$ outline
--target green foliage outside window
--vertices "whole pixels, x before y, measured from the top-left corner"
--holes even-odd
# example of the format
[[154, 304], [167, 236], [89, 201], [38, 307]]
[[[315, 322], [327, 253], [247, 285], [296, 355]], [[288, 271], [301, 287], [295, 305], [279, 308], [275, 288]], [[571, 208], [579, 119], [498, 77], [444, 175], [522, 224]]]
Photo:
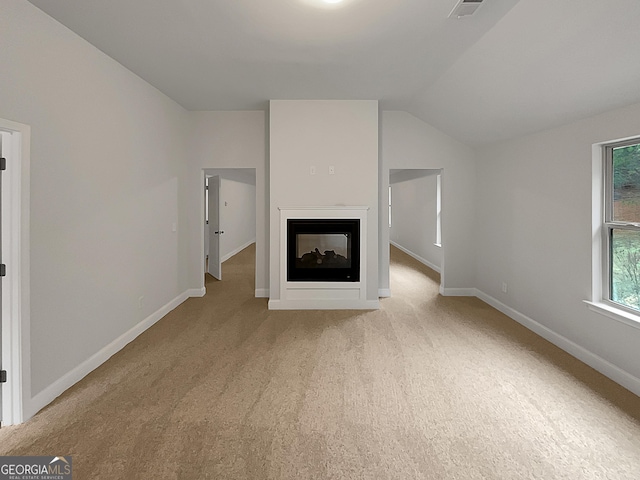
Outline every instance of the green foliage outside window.
[[614, 183], [614, 190], [617, 191], [625, 189], [638, 189], [640, 186], [640, 144], [633, 145], [614, 149], [613, 159]]
[[640, 232], [621, 230], [614, 230], [612, 235], [611, 244], [612, 249], [611, 268], [611, 277], [612, 281], [611, 290], [611, 300], [635, 309], [640, 309]]
[[[611, 229], [610, 244], [610, 256], [611, 300], [635, 309], [640, 310], [640, 229], [620, 229], [615, 227]], [[640, 224], [640, 144], [636, 144], [613, 149], [613, 222]]]

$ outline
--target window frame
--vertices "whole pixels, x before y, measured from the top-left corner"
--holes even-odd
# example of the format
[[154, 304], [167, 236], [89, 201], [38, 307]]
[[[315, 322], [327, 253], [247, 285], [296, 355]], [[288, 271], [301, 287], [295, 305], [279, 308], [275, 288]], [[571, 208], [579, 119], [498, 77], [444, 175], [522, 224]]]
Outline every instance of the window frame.
[[616, 221], [614, 219], [614, 189], [613, 152], [617, 149], [640, 144], [640, 136], [628, 139], [604, 144], [602, 149], [603, 161], [603, 189], [601, 229], [602, 233], [601, 245], [602, 249], [602, 284], [600, 302], [615, 310], [621, 310], [627, 318], [640, 324], [640, 309], [633, 308], [613, 300], [612, 259], [613, 254], [611, 241], [614, 230], [628, 230], [640, 233], [640, 223]]

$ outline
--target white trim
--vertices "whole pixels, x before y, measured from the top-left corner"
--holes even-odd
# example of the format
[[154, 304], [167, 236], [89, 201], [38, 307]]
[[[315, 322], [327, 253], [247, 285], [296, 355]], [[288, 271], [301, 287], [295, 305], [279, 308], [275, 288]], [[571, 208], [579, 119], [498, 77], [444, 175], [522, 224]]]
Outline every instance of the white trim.
[[206, 258], [204, 254], [205, 250], [205, 229], [207, 226], [205, 220], [205, 204], [206, 198], [205, 194], [206, 188], [206, 176], [205, 169], [200, 169], [200, 182], [201, 188], [199, 189], [200, 205], [200, 209], [198, 219], [198, 223], [200, 226], [199, 242], [200, 246], [198, 256], [198, 261], [200, 265], [199, 273], [202, 284], [200, 288], [205, 289], [206, 267]]
[[477, 289], [473, 288], [447, 288], [440, 286], [440, 294], [444, 296], [476, 296]]
[[25, 399], [30, 398], [30, 296], [29, 229], [30, 215], [30, 126], [6, 120], [0, 118], [0, 130], [11, 134], [10, 151], [6, 153], [7, 169], [3, 174], [2, 196], [4, 224], [3, 234], [3, 261], [7, 266], [7, 275], [2, 282], [3, 293], [2, 336], [2, 366], [8, 373], [8, 382], [1, 385], [3, 397], [2, 423], [6, 425], [18, 424], [25, 420]]
[[203, 288], [190, 289], [185, 292], [186, 296], [190, 298], [195, 297], [197, 298], [205, 296], [206, 292], [206, 287], [201, 287]]
[[640, 323], [638, 315], [626, 311], [604, 303], [595, 302], [584, 300], [584, 302], [590, 310], [622, 323], [640, 329]]
[[434, 245], [441, 248], [442, 238], [442, 224], [441, 220], [442, 216], [442, 169], [436, 177], [436, 240]]
[[[347, 211], [350, 210], [369, 211], [369, 206], [364, 206], [360, 205], [356, 206], [329, 205], [327, 206], [288, 206], [278, 207], [278, 210], [283, 211], [294, 211], [286, 218], [308, 218], [303, 214], [297, 214], [294, 212], [299, 210], [308, 211], [314, 211], [323, 210], [337, 211], [336, 219], [342, 216], [348, 218], [351, 214]], [[321, 218], [315, 216], [310, 218]]]
[[269, 298], [269, 289], [261, 288], [263, 289], [255, 289], [255, 297], [258, 298]]
[[288, 299], [286, 301], [275, 299], [271, 299], [268, 303], [268, 310], [348, 310], [352, 309], [359, 310], [380, 310], [380, 300], [356, 300], [350, 299], [346, 300], [338, 299], [306, 299], [302, 300]]
[[391, 297], [391, 292], [390, 288], [379, 288], [378, 291], [378, 297], [381, 298], [387, 298]]
[[408, 249], [402, 246], [395, 242], [390, 240], [390, 244], [394, 246], [408, 255], [417, 260], [421, 263], [438, 273], [441, 271], [439, 267], [420, 256], [414, 253]]
[[232, 251], [221, 258], [221, 263], [222, 263], [229, 259], [243, 250], [249, 246], [256, 242], [256, 238], [253, 238], [253, 239], [244, 244], [239, 247], [238, 247]]
[[476, 289], [476, 296], [483, 301], [558, 347], [629, 390], [640, 397], [640, 379], [626, 371], [554, 331], [481, 291]]
[[606, 248], [607, 239], [602, 225], [602, 221], [604, 217], [604, 176], [603, 145], [597, 144], [592, 146], [592, 229], [591, 236], [593, 240], [592, 245], [592, 277], [591, 300], [595, 302], [600, 301], [603, 297], [602, 293], [604, 284], [604, 279], [608, 274], [603, 255]]
[[30, 418], [68, 389], [104, 363], [128, 344], [178, 306], [188, 298], [191, 291], [186, 291], [178, 296], [106, 346], [33, 397], [25, 408], [26, 418]]
[[[372, 300], [367, 300], [367, 224], [368, 206], [334, 206], [325, 206], [278, 207], [280, 214], [280, 267], [280, 298], [271, 299], [268, 305], [270, 309], [365, 309], [380, 308], [378, 299]], [[358, 219], [360, 224], [360, 279], [356, 282], [295, 282], [287, 280], [287, 223], [289, 219]]]

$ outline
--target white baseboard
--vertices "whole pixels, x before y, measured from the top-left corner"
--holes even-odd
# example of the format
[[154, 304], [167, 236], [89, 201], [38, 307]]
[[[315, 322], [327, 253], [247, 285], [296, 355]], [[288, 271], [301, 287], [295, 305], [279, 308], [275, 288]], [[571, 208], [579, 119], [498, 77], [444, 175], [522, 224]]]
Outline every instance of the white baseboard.
[[391, 292], [390, 288], [380, 288], [378, 291], [378, 297], [381, 298], [386, 298], [391, 297]]
[[554, 331], [481, 291], [476, 289], [476, 296], [483, 301], [506, 315], [530, 330], [539, 335], [576, 358], [585, 363], [617, 383], [621, 385], [640, 397], [640, 379], [626, 371]]
[[[25, 403], [23, 422], [26, 421], [68, 389], [105, 362], [129, 343], [190, 297], [203, 296], [204, 288], [200, 289], [190, 289], [178, 296], [116, 339], [85, 361], [37, 394]], [[446, 295], [465, 296], [475, 296], [527, 328], [593, 368], [640, 397], [640, 379], [590, 351], [483, 292], [475, 288], [466, 289], [444, 289]], [[269, 300], [269, 309], [300, 309], [293, 301], [283, 302], [279, 300]], [[365, 300], [356, 308], [367, 309], [379, 309], [380, 305], [378, 300]], [[256, 289], [256, 297], [259, 292], [266, 297], [269, 292], [265, 289]], [[335, 309], [345, 308], [336, 304]], [[306, 308], [309, 309], [309, 302], [305, 301]], [[317, 306], [326, 308], [326, 304]], [[352, 305], [346, 308], [354, 308]]]
[[192, 290], [188, 290], [175, 298], [103, 348], [88, 359], [67, 373], [26, 402], [23, 421], [26, 421], [51, 402], [65, 391], [101, 365], [141, 334], [190, 297]]
[[440, 285], [440, 294], [444, 296], [477, 296], [477, 289], [473, 288], [445, 288]]
[[206, 288], [204, 286], [198, 289], [190, 289], [186, 291], [187, 298], [192, 297], [201, 297], [205, 296], [206, 292]]
[[240, 252], [252, 244], [256, 242], [255, 238], [248, 242], [238, 247], [229, 253], [225, 255], [221, 258], [221, 263], [224, 262]]
[[263, 289], [255, 289], [255, 297], [258, 298], [269, 298], [269, 289], [261, 288]]
[[390, 241], [390, 245], [391, 244], [402, 251], [438, 273], [442, 272], [441, 271], [440, 267], [425, 259], [393, 241]]

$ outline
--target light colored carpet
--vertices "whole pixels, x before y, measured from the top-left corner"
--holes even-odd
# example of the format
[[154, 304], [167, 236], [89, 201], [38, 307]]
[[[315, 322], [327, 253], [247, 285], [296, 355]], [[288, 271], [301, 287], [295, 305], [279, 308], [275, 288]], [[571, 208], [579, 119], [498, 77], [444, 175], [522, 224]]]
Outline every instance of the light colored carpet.
[[532, 479], [636, 479], [640, 477], [640, 399], [475, 298], [440, 298], [437, 275], [402, 253], [392, 249], [392, 298], [383, 300], [381, 311], [268, 311], [266, 299], [253, 299], [254, 247], [248, 248], [223, 265], [224, 281], [209, 280], [205, 298], [190, 299], [24, 425], [0, 429], [0, 454], [72, 455], [76, 480], [89, 479]]

